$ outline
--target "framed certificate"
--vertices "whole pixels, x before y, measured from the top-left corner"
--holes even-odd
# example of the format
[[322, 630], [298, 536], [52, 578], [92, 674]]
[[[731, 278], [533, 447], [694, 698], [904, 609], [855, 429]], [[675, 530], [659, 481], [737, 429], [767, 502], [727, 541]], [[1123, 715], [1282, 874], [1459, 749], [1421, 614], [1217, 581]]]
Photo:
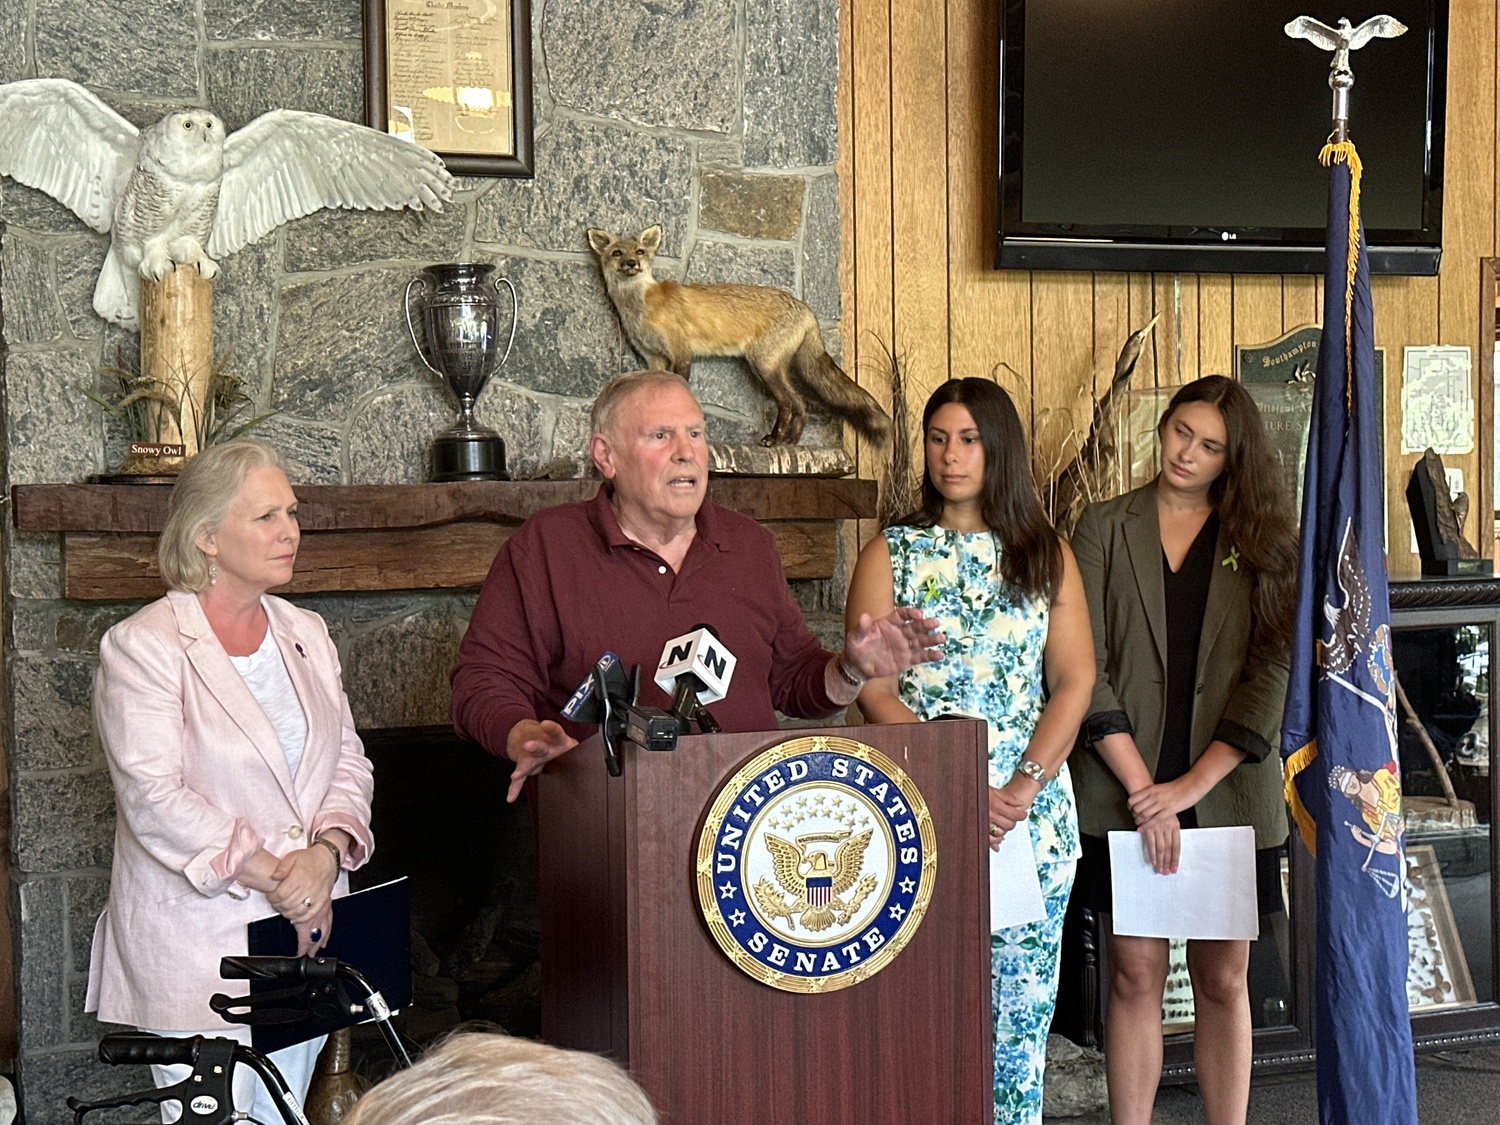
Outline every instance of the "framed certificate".
[[365, 118], [370, 127], [412, 141], [438, 154], [455, 175], [529, 177], [533, 175], [533, 141], [530, 0], [364, 0]]

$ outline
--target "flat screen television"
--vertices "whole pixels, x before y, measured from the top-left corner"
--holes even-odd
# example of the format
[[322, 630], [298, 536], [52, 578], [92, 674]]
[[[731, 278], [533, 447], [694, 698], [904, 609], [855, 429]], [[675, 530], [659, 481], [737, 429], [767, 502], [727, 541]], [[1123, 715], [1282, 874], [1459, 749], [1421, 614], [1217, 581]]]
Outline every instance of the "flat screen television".
[[[1328, 176], [1315, 159], [1331, 128], [1330, 53], [1284, 35], [1284, 24], [1298, 15], [1317, 13], [1303, 0], [1006, 0], [1001, 25], [999, 222], [996, 268], [1184, 272], [1322, 273]], [[1435, 275], [1440, 259], [1448, 0], [1392, 0], [1367, 8], [1324, 9], [1358, 24], [1373, 14], [1391, 13], [1410, 29], [1398, 39], [1376, 39], [1352, 54], [1351, 132], [1364, 166], [1362, 205], [1372, 272]]]

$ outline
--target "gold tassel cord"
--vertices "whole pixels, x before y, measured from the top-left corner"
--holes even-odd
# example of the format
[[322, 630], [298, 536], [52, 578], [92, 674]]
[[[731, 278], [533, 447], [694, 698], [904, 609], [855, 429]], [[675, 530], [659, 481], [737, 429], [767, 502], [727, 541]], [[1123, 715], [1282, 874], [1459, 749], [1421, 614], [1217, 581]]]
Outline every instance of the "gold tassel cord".
[[1362, 163], [1352, 140], [1325, 144], [1319, 155], [1319, 161], [1326, 168], [1334, 162], [1347, 163], [1351, 177], [1348, 216], [1346, 279], [1344, 292], [1345, 320], [1346, 402], [1352, 411], [1352, 386], [1353, 374], [1352, 351], [1352, 301], [1358, 260], [1360, 219], [1359, 204], [1362, 169]]
[[1284, 762], [1284, 796], [1310, 855], [1316, 856], [1316, 829], [1313, 817], [1302, 801], [1295, 783], [1295, 778], [1317, 758], [1318, 750], [1315, 738], [1287, 757]]

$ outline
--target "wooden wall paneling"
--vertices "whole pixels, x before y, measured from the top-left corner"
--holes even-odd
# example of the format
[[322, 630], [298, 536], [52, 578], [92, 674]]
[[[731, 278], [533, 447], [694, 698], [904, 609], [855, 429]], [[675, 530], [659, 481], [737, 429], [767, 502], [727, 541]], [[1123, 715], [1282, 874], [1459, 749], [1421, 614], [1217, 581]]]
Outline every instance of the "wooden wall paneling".
[[[1275, 275], [1233, 275], [1233, 341], [1239, 345], [1256, 345], [1275, 339], [1282, 332], [1282, 279]], [[1231, 351], [1228, 368], [1218, 373], [1233, 374], [1233, 356]]]
[[[1077, 403], [1080, 386], [1102, 389], [1124, 336], [1158, 311], [1164, 314], [1134, 382], [1136, 388], [1180, 383], [1210, 372], [1231, 373], [1235, 344], [1262, 344], [1294, 326], [1321, 321], [1322, 281], [1318, 276], [1138, 275], [1054, 275], [992, 270], [996, 161], [997, 11], [984, 0], [842, 0], [850, 27], [847, 78], [851, 85], [852, 171], [844, 179], [854, 258], [851, 301], [858, 352], [869, 353], [872, 326], [903, 352], [913, 371], [913, 400], [946, 375], [988, 375], [1001, 359], [1018, 374], [1003, 376], [1026, 416]], [[1500, 155], [1496, 146], [1498, 0], [1456, 0], [1451, 21], [1445, 259], [1442, 285], [1430, 279], [1377, 279], [1377, 342], [1387, 350], [1386, 412], [1398, 447], [1401, 349], [1407, 342], [1474, 342], [1474, 257], [1500, 250]], [[1070, 286], [1089, 294], [1079, 315], [1091, 316], [1084, 333], [1069, 334], [1060, 322], [1081, 307]], [[1404, 518], [1404, 500], [1391, 480], [1390, 511]], [[1398, 573], [1408, 556], [1404, 539], [1392, 559]]]
[[[1135, 328], [1145, 323], [1155, 312], [1155, 294], [1152, 274], [1127, 274], [1128, 310], [1128, 321]], [[1156, 367], [1159, 343], [1157, 338], [1148, 340], [1138, 363], [1132, 385], [1139, 390], [1159, 385]]]
[[892, 188], [892, 229], [894, 317], [897, 342], [909, 357], [907, 376], [913, 403], [923, 402], [932, 389], [949, 377], [947, 162], [947, 86], [936, 78], [946, 73], [946, 8], [943, 0], [904, 0], [890, 5]]
[[1182, 275], [1180, 296], [1181, 308], [1180, 316], [1181, 336], [1180, 342], [1181, 354], [1180, 366], [1186, 380], [1196, 379], [1211, 372], [1203, 368], [1201, 340], [1203, 316], [1203, 275]]
[[1478, 264], [1476, 283], [1477, 324], [1473, 337], [1476, 350], [1474, 366], [1478, 386], [1479, 422], [1478, 427], [1479, 485], [1472, 509], [1477, 514], [1470, 517], [1470, 538], [1482, 555], [1493, 558], [1495, 545], [1493, 513], [1497, 499], [1493, 489], [1495, 440], [1493, 422], [1495, 415], [1494, 374], [1494, 351], [1496, 316], [1496, 258], [1487, 255]]
[[1282, 333], [1306, 324], [1320, 324], [1322, 317], [1320, 301], [1320, 290], [1317, 277], [1312, 275], [1287, 275], [1282, 277]]
[[1234, 301], [1233, 280], [1230, 275], [1216, 274], [1205, 274], [1199, 276], [1198, 295], [1198, 367], [1200, 375], [1215, 374], [1233, 374], [1234, 323]]
[[[857, 256], [855, 212], [859, 198], [852, 189], [855, 178], [853, 51], [853, 0], [839, 0], [838, 47], [839, 69], [836, 93], [839, 144], [836, 165], [839, 187], [840, 250], [838, 268], [841, 309], [840, 332], [846, 372], [874, 395], [889, 411], [889, 387], [884, 373], [868, 364], [861, 365], [858, 347]], [[860, 520], [846, 520], [839, 525], [838, 550], [845, 563], [841, 576], [847, 584], [860, 546]], [[863, 441], [850, 427], [845, 427], [845, 447], [852, 447], [856, 465], [860, 464]]]
[[[836, 87], [836, 111], [839, 142], [835, 167], [839, 185], [839, 238], [838, 275], [840, 299], [840, 335], [847, 374], [884, 402], [885, 396], [884, 380], [876, 377], [877, 373], [860, 367], [857, 354], [858, 322], [856, 267], [855, 214], [859, 196], [849, 189], [854, 182], [854, 83], [850, 80], [853, 30], [852, 0], [840, 0], [838, 19], [838, 54], [840, 70]], [[846, 444], [852, 443], [857, 459], [859, 438], [850, 427], [845, 427]]]
[[1071, 460], [1088, 429], [1092, 414], [1092, 393], [1094, 378], [1094, 346], [1092, 326], [1092, 293], [1088, 273], [1038, 272], [1033, 276], [1032, 416], [1031, 421], [1033, 459], [1042, 479], [1051, 479]]
[[[1192, 364], [1185, 364], [1184, 355], [1187, 350], [1183, 345], [1184, 325], [1184, 307], [1183, 294], [1196, 279], [1190, 275], [1160, 273], [1153, 275], [1153, 314], [1159, 316], [1152, 339], [1147, 343], [1155, 355], [1158, 386], [1179, 386], [1196, 377], [1196, 355]], [[1132, 331], [1145, 323], [1148, 317], [1144, 316], [1132, 327]]]
[[[1429, 342], [1472, 345], [1474, 308], [1473, 293], [1477, 260], [1495, 253], [1496, 169], [1496, 98], [1494, 76], [1496, 61], [1496, 6], [1493, 0], [1456, 0], [1450, 6], [1450, 20], [1444, 188], [1443, 252], [1440, 275], [1438, 336]], [[1378, 169], [1366, 169], [1366, 176], [1378, 174]]]
[[[1482, 469], [1489, 492], [1491, 508], [1500, 508], [1500, 497], [1494, 489], [1494, 457], [1500, 432], [1493, 423], [1497, 413], [1494, 407], [1494, 334], [1488, 330], [1475, 335], [1483, 356], [1475, 366], [1479, 369], [1482, 387], [1491, 395], [1491, 406], [1481, 411], [1478, 434], [1485, 435], [1484, 455], [1491, 459], [1490, 466]], [[1493, 221], [1494, 241], [1490, 255], [1500, 255], [1500, 0], [1490, 14], [1494, 19], [1494, 56], [1490, 61], [1490, 95], [1496, 106], [1496, 119], [1490, 146], [1491, 165], [1490, 170], [1496, 184], [1491, 215]], [[1479, 303], [1499, 302], [1492, 260], [1490, 264], [1481, 263]], [[1494, 308], [1490, 308], [1490, 315], [1481, 315], [1480, 326], [1494, 326]], [[1500, 536], [1493, 542], [1493, 552], [1500, 568]], [[1488, 514], [1489, 508], [1481, 508], [1482, 513]], [[1494, 524], [1489, 534], [1494, 535]]]
[[1384, 351], [1385, 464], [1388, 538], [1388, 569], [1393, 578], [1409, 578], [1420, 574], [1420, 561], [1411, 545], [1411, 525], [1405, 499], [1405, 488], [1415, 457], [1401, 454], [1401, 401], [1403, 350], [1406, 345], [1436, 342], [1439, 322], [1439, 283], [1437, 278], [1377, 277], [1372, 280], [1376, 346]]
[[[845, 330], [845, 348], [878, 400], [889, 402], [888, 367], [884, 349], [899, 357], [901, 353], [894, 328], [891, 174], [891, 102], [890, 14], [887, 5], [844, 0], [849, 32], [849, 50], [840, 54], [840, 85], [848, 88], [848, 110], [853, 129], [841, 147], [850, 151], [851, 173], [840, 181], [841, 210], [849, 216], [852, 229], [853, 331]], [[861, 477], [880, 477], [883, 458], [862, 442], [857, 466]], [[879, 529], [874, 520], [860, 520], [857, 531], [861, 543]]]
[[[1477, 260], [1495, 253], [1495, 198], [1496, 101], [1493, 77], [1496, 63], [1496, 6], [1492, 0], [1459, 0], [1450, 6], [1449, 71], [1444, 179], [1445, 202], [1443, 252], [1439, 282], [1438, 335], [1431, 342], [1474, 347], [1477, 327], [1474, 323]], [[1462, 469], [1465, 488], [1478, 512], [1488, 501], [1490, 489], [1480, 471], [1479, 438], [1491, 430], [1476, 419], [1474, 448], [1470, 454], [1443, 454], [1446, 467]], [[1471, 361], [1471, 394], [1477, 410], [1482, 397], [1478, 385], [1480, 364]], [[1471, 517], [1466, 532], [1472, 540], [1475, 520]]]
[[1126, 337], [1139, 326], [1131, 324], [1129, 302], [1129, 284], [1127, 274], [1093, 273], [1093, 394], [1096, 400], [1106, 392], [1112, 380], [1115, 362]]
[[[1489, 81], [1490, 95], [1497, 109], [1495, 126], [1489, 149], [1492, 160], [1492, 172], [1496, 179], [1497, 186], [1492, 213], [1493, 227], [1495, 238], [1494, 254], [1500, 255], [1500, 0], [1490, 5], [1495, 22], [1495, 55], [1490, 61]], [[1495, 500], [1500, 506], [1500, 496]]]
[[998, 26], [995, 6], [982, 0], [948, 0], [948, 147], [947, 207], [949, 219], [948, 268], [950, 332], [950, 376], [995, 378], [996, 363], [1004, 361], [1029, 384], [1031, 309], [1030, 274], [993, 269], [998, 199]]

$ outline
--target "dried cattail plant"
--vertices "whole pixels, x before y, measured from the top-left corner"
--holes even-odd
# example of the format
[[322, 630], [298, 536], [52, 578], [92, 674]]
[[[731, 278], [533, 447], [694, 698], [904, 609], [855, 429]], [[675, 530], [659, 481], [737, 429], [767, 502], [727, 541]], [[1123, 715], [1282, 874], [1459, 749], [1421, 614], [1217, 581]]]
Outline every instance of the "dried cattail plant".
[[[1074, 404], [1032, 410], [1032, 476], [1048, 517], [1061, 534], [1069, 535], [1087, 503], [1116, 495], [1126, 486], [1119, 460], [1116, 420], [1133, 372], [1157, 318], [1128, 337], [1116, 361], [1111, 384], [1096, 402], [1088, 388], [1079, 388]], [[1010, 365], [999, 363], [994, 370], [994, 378], [1009, 390], [1019, 406], [1030, 401], [1030, 389]], [[1091, 425], [1081, 437], [1075, 420], [1083, 414], [1091, 414]]]
[[1048, 477], [1053, 482], [1048, 512], [1055, 526], [1065, 535], [1070, 534], [1087, 503], [1117, 493], [1122, 486], [1118, 462], [1119, 454], [1115, 427], [1111, 424], [1117, 397], [1127, 391], [1131, 377], [1148, 338], [1159, 318], [1159, 314], [1128, 337], [1117, 358], [1110, 386], [1094, 405], [1089, 433], [1077, 447], [1076, 456], [1060, 472]]
[[[1031, 471], [1047, 516], [1063, 535], [1069, 535], [1087, 503], [1117, 495], [1124, 487], [1117, 436], [1116, 416], [1146, 341], [1159, 318], [1155, 317], [1127, 338], [1116, 361], [1111, 384], [1096, 402], [1087, 388], [1080, 388], [1075, 404], [1032, 411]], [[919, 507], [921, 498], [921, 466], [913, 460], [912, 447], [921, 441], [911, 433], [910, 408], [906, 393], [905, 360], [875, 336], [882, 358], [878, 361], [890, 380], [894, 436], [878, 515], [884, 526]], [[1031, 390], [1016, 370], [1002, 361], [992, 369], [991, 378], [1010, 392], [1024, 418], [1031, 404]], [[1091, 414], [1090, 430], [1080, 439], [1076, 418], [1085, 411]]]
[[917, 510], [921, 502], [921, 471], [912, 456], [914, 442], [910, 406], [906, 392], [905, 357], [886, 344], [878, 335], [870, 333], [881, 354], [870, 363], [879, 368], [891, 389], [892, 440], [878, 510], [878, 517], [882, 526], [889, 526], [902, 516]]

